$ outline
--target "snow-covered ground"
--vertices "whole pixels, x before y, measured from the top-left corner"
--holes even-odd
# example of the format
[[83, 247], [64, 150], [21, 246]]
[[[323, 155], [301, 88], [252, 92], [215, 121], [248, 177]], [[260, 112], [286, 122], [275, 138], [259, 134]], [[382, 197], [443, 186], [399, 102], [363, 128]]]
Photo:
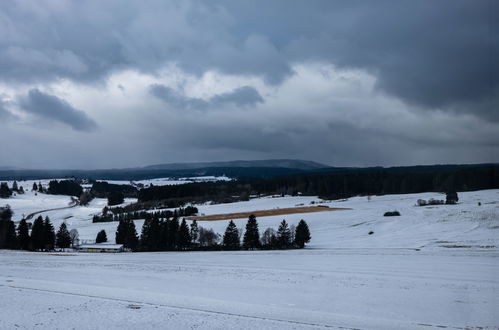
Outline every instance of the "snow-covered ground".
[[204, 182], [227, 181], [231, 181], [232, 179], [226, 176], [200, 176], [196, 177], [187, 177], [175, 179], [176, 178], [160, 178], [141, 180], [134, 181], [116, 180], [101, 180], [113, 184], [126, 184], [141, 185], [146, 187], [152, 184], [152, 185], [156, 186], [173, 185], [183, 184], [195, 182]]
[[[313, 213], [259, 218], [260, 231], [277, 225], [284, 218], [290, 223], [296, 223], [303, 217], [311, 227], [312, 241], [305, 250], [273, 251], [133, 253], [111, 254], [57, 254], [0, 251], [0, 295], [10, 299], [0, 299], [0, 329], [22, 328], [57, 329], [77, 328], [142, 329], [162, 328], [241, 329], [258, 327], [263, 329], [358, 328], [365, 329], [460, 328], [499, 328], [499, 190], [459, 193], [459, 205], [415, 206], [417, 199], [445, 199], [444, 195], [433, 193], [360, 197], [339, 201], [324, 202], [315, 197], [261, 198], [239, 203], [198, 206], [200, 213], [211, 214], [289, 207], [320, 202], [328, 206], [349, 207], [353, 210]], [[91, 215], [101, 210], [106, 201], [97, 198], [89, 206], [46, 212], [57, 227], [64, 220], [70, 229], [77, 228], [82, 238], [92, 240], [100, 229], [105, 229], [112, 240], [117, 223], [91, 223]], [[53, 208], [67, 205], [69, 198], [65, 196], [32, 195], [28, 194], [0, 201], [11, 205], [17, 217], [38, 208]], [[223, 233], [228, 221], [198, 222], [202, 226]], [[383, 217], [384, 211], [400, 211], [401, 217]], [[234, 220], [243, 229], [246, 220]], [[139, 233], [143, 221], [136, 221]]]

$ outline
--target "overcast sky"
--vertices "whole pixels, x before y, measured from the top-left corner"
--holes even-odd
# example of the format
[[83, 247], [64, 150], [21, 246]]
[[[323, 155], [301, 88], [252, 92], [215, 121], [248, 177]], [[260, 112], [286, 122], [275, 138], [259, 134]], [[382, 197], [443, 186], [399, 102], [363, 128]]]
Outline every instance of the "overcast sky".
[[310, 1], [153, 1], [98, 0], [94, 1], [5, 1], [0, 1], [0, 165], [27, 168], [98, 168], [139, 166], [169, 162], [283, 158], [309, 159], [335, 166], [353, 166], [499, 162], [499, 1], [464, 0], [434, 1]]

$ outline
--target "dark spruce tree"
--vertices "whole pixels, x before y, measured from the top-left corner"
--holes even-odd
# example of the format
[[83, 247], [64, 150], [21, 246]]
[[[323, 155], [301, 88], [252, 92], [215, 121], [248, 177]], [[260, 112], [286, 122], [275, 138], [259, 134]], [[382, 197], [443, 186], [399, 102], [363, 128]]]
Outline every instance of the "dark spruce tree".
[[240, 249], [240, 241], [239, 232], [234, 222], [231, 220], [228, 225], [224, 234], [223, 241], [224, 248], [230, 250], [236, 250]]
[[8, 186], [9, 185], [5, 182], [1, 182], [3, 183], [0, 183], [0, 198], [9, 198], [12, 194], [12, 192]]
[[191, 237], [189, 227], [186, 222], [185, 218], [184, 218], [181, 223], [179, 228], [178, 237], [178, 246], [180, 250], [184, 250], [188, 248], [190, 246], [191, 242]]
[[144, 251], [157, 251], [161, 249], [161, 231], [162, 227], [158, 216], [154, 215], [148, 215], [145, 219], [144, 223], [142, 227], [140, 241], [140, 249]]
[[13, 221], [9, 219], [7, 220], [0, 220], [0, 248], [11, 249], [16, 249], [18, 248], [18, 244], [15, 225]]
[[133, 220], [126, 220], [127, 226], [127, 231], [124, 243], [124, 247], [132, 250], [136, 250], [139, 240], [137, 233], [135, 224]]
[[30, 248], [31, 243], [31, 239], [29, 235], [29, 228], [27, 223], [25, 219], [22, 219], [19, 224], [17, 229], [18, 233], [18, 238], [19, 248], [23, 250], [29, 250]]
[[38, 190], [38, 186], [37, 186], [36, 182], [34, 182], [32, 187], [32, 191], [37, 191]]
[[246, 225], [246, 230], [243, 239], [243, 247], [246, 249], [253, 249], [260, 248], [261, 246], [259, 237], [259, 233], [258, 224], [255, 215], [251, 214], [253, 215], [250, 215], [248, 221]]
[[300, 248], [304, 248], [305, 244], [309, 242], [311, 238], [311, 237], [308, 225], [302, 218], [296, 228], [295, 235], [295, 244]]
[[42, 216], [40, 214], [34, 221], [32, 226], [31, 235], [32, 246], [34, 250], [43, 250], [45, 247], [45, 235], [44, 224]]
[[290, 230], [286, 221], [284, 219], [280, 224], [277, 231], [277, 242], [278, 248], [283, 249], [289, 248], [290, 247], [292, 242], [290, 241], [291, 235]]
[[67, 225], [63, 222], [60, 226], [57, 233], [56, 234], [56, 246], [62, 249], [64, 249], [70, 247], [71, 243], [71, 238], [68, 230], [67, 229]]
[[458, 201], [459, 200], [458, 195], [456, 191], [448, 191], [446, 194], [446, 204], [456, 204]]
[[96, 243], [103, 243], [107, 242], [107, 235], [105, 231], [106, 230], [102, 230], [100, 231], [99, 231], [96, 237]]
[[53, 225], [52, 225], [48, 216], [47, 215], [44, 221], [44, 231], [45, 249], [48, 251], [54, 250], [55, 242], [55, 234]]
[[126, 222], [124, 219], [120, 219], [119, 222], [115, 236], [115, 240], [117, 244], [124, 244], [127, 234], [128, 227]]
[[199, 230], [198, 225], [196, 220], [193, 220], [190, 226], [191, 243], [195, 244], [198, 242], [199, 234]]
[[178, 243], [179, 222], [177, 217], [175, 216], [174, 218], [169, 221], [168, 222], [168, 248], [169, 250], [173, 250], [177, 249]]

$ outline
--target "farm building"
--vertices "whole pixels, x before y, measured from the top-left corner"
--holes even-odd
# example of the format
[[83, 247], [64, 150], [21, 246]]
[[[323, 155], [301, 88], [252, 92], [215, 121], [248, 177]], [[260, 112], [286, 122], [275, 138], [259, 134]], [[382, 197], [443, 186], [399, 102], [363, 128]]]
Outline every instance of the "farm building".
[[75, 248], [80, 252], [95, 252], [112, 253], [122, 252], [126, 251], [122, 244], [83, 244]]

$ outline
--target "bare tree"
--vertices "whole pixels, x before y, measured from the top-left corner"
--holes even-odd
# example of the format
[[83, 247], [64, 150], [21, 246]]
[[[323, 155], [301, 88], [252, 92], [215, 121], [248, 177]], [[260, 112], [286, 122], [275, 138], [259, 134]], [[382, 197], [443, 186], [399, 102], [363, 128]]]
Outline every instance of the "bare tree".
[[73, 248], [77, 245], [79, 244], [79, 234], [77, 230], [75, 229], [71, 229], [69, 233], [71, 241], [71, 247]]

